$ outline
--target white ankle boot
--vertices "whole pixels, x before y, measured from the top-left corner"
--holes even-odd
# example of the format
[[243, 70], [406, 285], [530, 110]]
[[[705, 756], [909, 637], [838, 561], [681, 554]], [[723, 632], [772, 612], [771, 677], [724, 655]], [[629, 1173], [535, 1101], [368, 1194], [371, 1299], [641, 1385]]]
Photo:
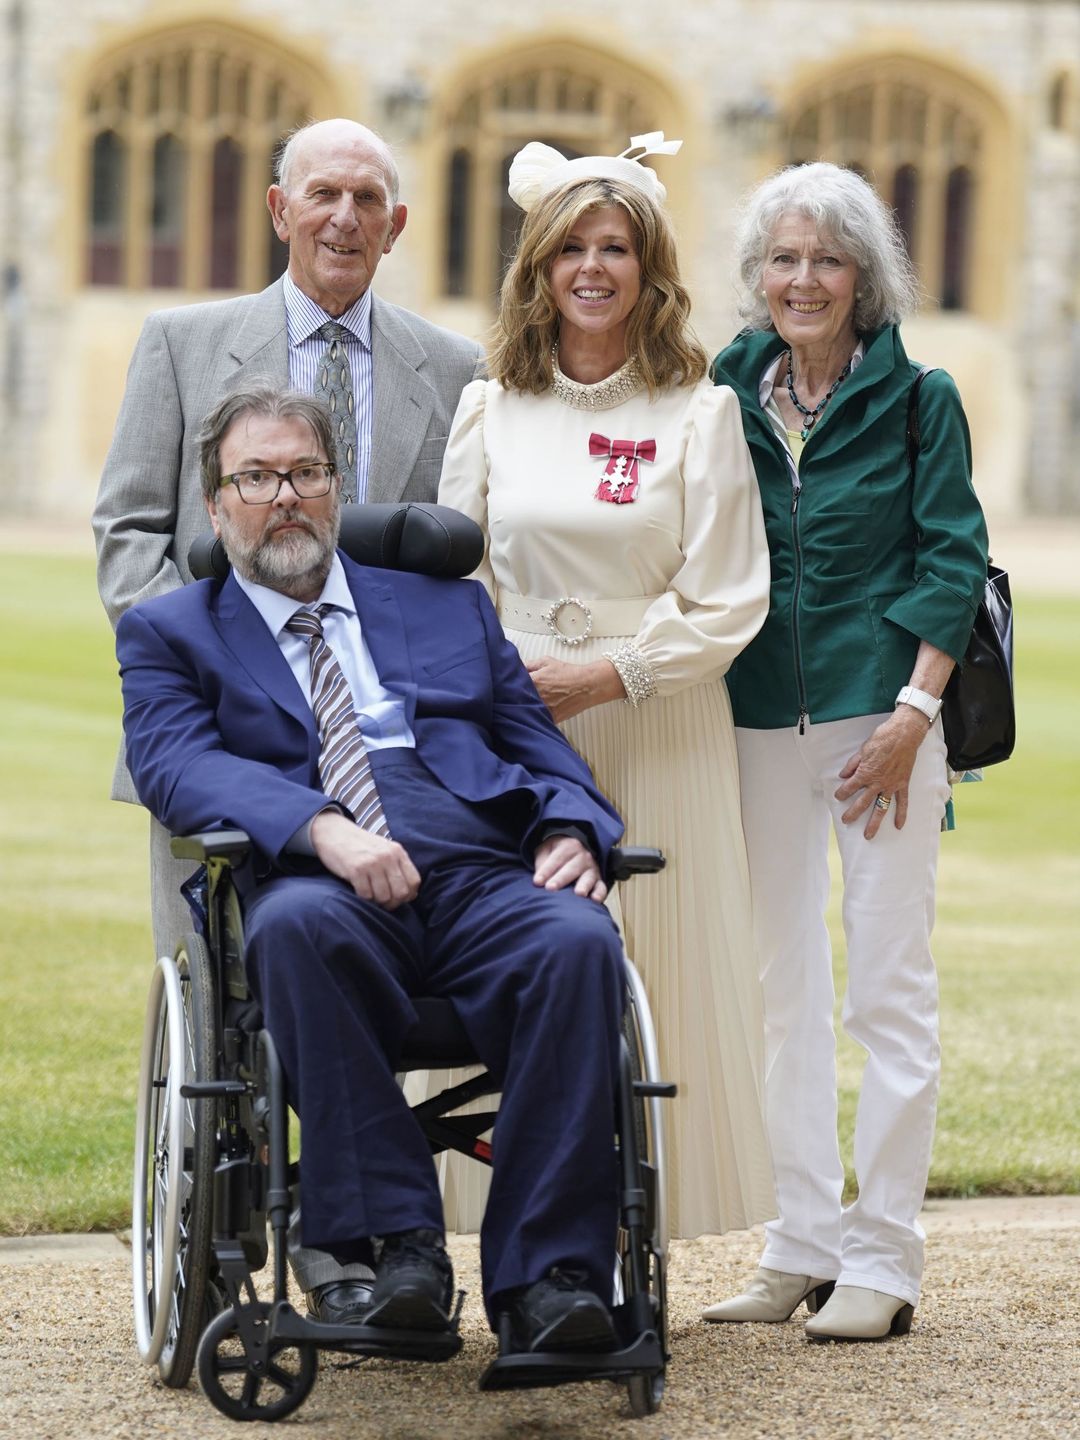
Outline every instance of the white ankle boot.
[[709, 1322], [756, 1322], [775, 1323], [787, 1320], [804, 1299], [812, 1315], [826, 1301], [833, 1287], [833, 1282], [802, 1275], [791, 1274], [759, 1266], [754, 1277], [743, 1294], [707, 1308], [702, 1317]]
[[895, 1296], [855, 1286], [836, 1286], [826, 1305], [806, 1323], [805, 1330], [809, 1339], [821, 1342], [832, 1340], [879, 1340], [909, 1333], [914, 1310], [911, 1304]]

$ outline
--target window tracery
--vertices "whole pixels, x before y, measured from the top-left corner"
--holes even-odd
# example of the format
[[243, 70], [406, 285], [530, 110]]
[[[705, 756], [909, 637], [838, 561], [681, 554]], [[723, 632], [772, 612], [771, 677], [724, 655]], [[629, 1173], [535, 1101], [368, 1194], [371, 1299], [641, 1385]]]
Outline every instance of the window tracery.
[[263, 43], [226, 27], [202, 23], [151, 35], [103, 58], [88, 82], [83, 119], [86, 166], [86, 238], [82, 278], [91, 285], [201, 289], [259, 290], [284, 269], [284, 249], [269, 242], [265, 200], [275, 145], [284, 132], [310, 117], [317, 88], [307, 69]]

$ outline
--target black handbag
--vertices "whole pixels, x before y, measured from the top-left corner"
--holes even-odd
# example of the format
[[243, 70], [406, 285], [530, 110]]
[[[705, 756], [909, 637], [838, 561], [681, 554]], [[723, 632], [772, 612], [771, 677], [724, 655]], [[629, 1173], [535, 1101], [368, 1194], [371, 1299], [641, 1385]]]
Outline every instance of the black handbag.
[[[1015, 714], [1013, 680], [1013, 623], [1011, 593], [1007, 572], [990, 562], [982, 599], [978, 605], [970, 641], [961, 664], [955, 667], [944, 690], [941, 714], [949, 766], [956, 771], [979, 769], [1009, 759], [1015, 746]], [[913, 475], [919, 447], [918, 396], [921, 383], [932, 367], [924, 367], [915, 378], [909, 397], [907, 432], [908, 460]]]

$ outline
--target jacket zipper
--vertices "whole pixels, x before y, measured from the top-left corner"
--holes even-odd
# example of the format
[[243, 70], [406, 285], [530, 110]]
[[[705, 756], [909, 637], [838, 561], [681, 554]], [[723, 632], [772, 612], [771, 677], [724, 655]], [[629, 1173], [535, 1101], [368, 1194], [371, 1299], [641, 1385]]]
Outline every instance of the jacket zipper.
[[803, 574], [803, 563], [799, 536], [798, 517], [798, 504], [802, 487], [801, 479], [796, 471], [792, 478], [791, 532], [795, 561], [795, 574], [792, 604], [791, 625], [799, 706], [798, 730], [800, 735], [805, 734], [805, 724], [808, 717], [805, 683], [802, 660], [801, 641], [798, 618]]

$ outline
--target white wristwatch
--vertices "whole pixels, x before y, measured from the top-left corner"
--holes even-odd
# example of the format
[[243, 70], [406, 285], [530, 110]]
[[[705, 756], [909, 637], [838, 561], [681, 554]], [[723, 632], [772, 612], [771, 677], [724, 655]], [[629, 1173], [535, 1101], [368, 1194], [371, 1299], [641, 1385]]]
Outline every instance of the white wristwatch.
[[927, 692], [920, 690], [909, 685], [902, 687], [895, 699], [894, 707], [905, 704], [917, 709], [926, 716], [932, 726], [942, 707], [942, 700], [934, 697]]

